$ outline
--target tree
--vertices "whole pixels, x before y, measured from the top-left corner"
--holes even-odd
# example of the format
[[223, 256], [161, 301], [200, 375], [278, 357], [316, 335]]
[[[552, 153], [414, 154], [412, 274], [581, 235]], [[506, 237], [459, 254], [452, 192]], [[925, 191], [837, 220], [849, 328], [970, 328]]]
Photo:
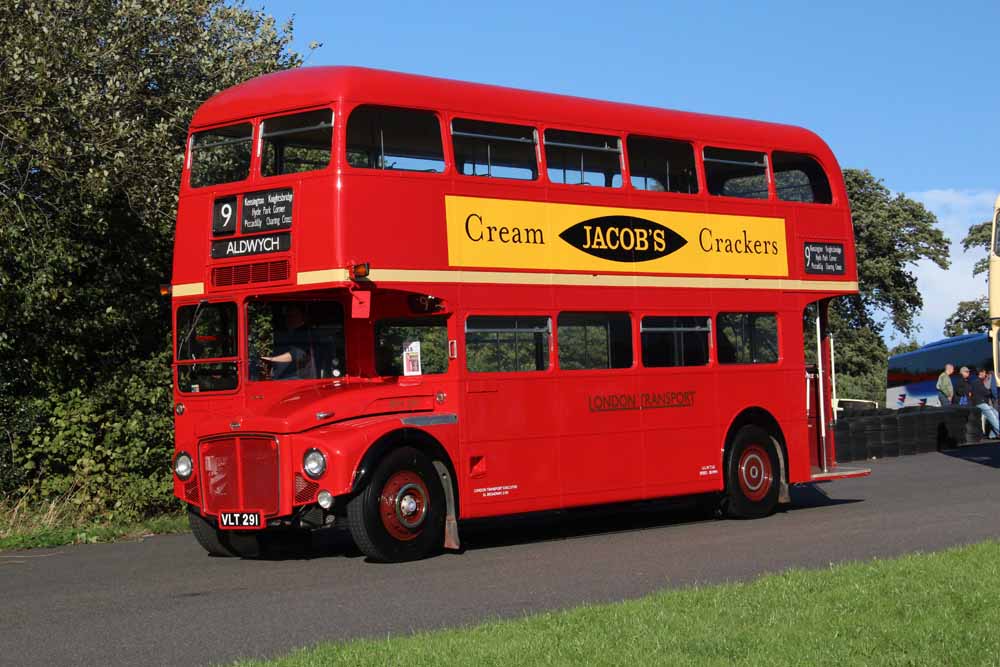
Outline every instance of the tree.
[[987, 220], [980, 223], [971, 225], [966, 236], [962, 239], [963, 250], [967, 252], [974, 249], [981, 249], [984, 254], [984, 256], [977, 260], [973, 269], [973, 277], [988, 272], [988, 259], [990, 247], [991, 235], [991, 221]]
[[102, 489], [126, 483], [131, 490], [144, 485], [161, 501], [170, 478], [164, 476], [171, 450], [169, 346], [169, 302], [158, 297], [158, 285], [169, 281], [172, 233], [187, 124], [198, 104], [222, 89], [263, 73], [297, 66], [301, 59], [289, 50], [291, 23], [279, 28], [267, 14], [217, 0], [94, 0], [10, 0], [0, 5], [0, 235], [0, 386], [0, 437], [13, 448], [0, 472], [8, 491], [16, 472], [39, 479], [43, 493], [62, 493], [73, 487], [90, 487], [94, 508], [114, 506], [117, 500]]
[[970, 333], [981, 333], [989, 330], [990, 324], [988, 302], [988, 297], [984, 296], [976, 300], [960, 301], [955, 311], [946, 321], [943, 330], [944, 335], [950, 337]]
[[846, 169], [844, 174], [854, 225], [860, 294], [836, 299], [831, 306], [830, 325], [836, 341], [839, 395], [882, 401], [884, 397], [888, 350], [882, 338], [886, 320], [903, 335], [911, 335], [915, 328], [914, 318], [923, 305], [913, 268], [919, 260], [928, 259], [944, 269], [949, 267], [948, 240], [937, 226], [936, 217], [921, 204], [901, 194], [893, 195], [884, 184], [867, 170]]

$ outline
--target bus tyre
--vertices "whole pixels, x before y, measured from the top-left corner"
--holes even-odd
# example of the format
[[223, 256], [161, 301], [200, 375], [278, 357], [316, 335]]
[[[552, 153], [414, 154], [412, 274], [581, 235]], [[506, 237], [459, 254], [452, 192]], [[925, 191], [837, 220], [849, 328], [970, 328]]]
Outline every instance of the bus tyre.
[[390, 451], [379, 463], [364, 488], [348, 502], [347, 511], [350, 532], [358, 548], [366, 555], [375, 561], [394, 562], [420, 559], [442, 548], [446, 513], [445, 498], [438, 475], [431, 461], [421, 452], [410, 446]]
[[777, 506], [780, 487], [780, 467], [774, 441], [768, 432], [758, 426], [746, 425], [738, 431], [730, 448], [726, 465], [726, 494], [723, 502], [727, 516], [738, 518], [758, 518], [770, 515]]
[[196, 540], [211, 556], [220, 557], [236, 557], [255, 558], [261, 555], [261, 547], [258, 534], [229, 534], [216, 528], [215, 523], [203, 517], [195, 510], [188, 509], [188, 515], [189, 525]]

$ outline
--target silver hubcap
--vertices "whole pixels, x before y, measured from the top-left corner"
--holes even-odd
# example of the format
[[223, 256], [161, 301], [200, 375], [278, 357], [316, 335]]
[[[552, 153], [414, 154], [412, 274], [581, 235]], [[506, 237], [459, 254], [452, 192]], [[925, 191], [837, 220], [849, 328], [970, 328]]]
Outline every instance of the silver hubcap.
[[423, 521], [425, 517], [425, 512], [418, 512], [419, 505], [417, 499], [411, 491], [417, 490], [417, 494], [421, 495], [418, 488], [415, 484], [407, 484], [401, 488], [397, 494], [395, 503], [397, 518], [406, 527], [412, 529], [418, 527]]

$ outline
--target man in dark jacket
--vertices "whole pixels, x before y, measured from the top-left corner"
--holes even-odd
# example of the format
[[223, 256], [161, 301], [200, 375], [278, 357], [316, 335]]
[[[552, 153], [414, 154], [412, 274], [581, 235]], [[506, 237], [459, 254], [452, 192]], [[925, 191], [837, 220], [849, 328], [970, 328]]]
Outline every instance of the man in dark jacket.
[[992, 437], [996, 438], [1000, 431], [1000, 423], [998, 423], [998, 414], [990, 404], [991, 393], [989, 389], [984, 383], [986, 379], [986, 372], [984, 369], [979, 371], [978, 376], [974, 378], [969, 382], [971, 401], [974, 406], [979, 409], [991, 428]]
[[[954, 395], [953, 400], [955, 404], [962, 405], [968, 405], [970, 388], [969, 382], [970, 374], [970, 370], [967, 366], [962, 366], [958, 375], [957, 379], [954, 380]], [[957, 377], [953, 374], [952, 378]]]

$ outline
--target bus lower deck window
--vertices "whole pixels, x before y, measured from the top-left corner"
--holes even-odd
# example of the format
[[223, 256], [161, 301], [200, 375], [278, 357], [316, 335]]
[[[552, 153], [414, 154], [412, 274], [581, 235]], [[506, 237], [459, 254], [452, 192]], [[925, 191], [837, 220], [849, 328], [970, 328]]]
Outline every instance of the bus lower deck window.
[[474, 372], [508, 372], [543, 371], [549, 368], [549, 344], [551, 328], [551, 318], [535, 316], [470, 316], [466, 323], [466, 361], [468, 370]]
[[720, 364], [749, 364], [776, 363], [778, 359], [778, 335], [776, 313], [720, 313], [717, 318], [717, 340], [718, 360]]
[[623, 368], [632, 367], [631, 319], [627, 313], [611, 313], [567, 312], [558, 314], [557, 343], [560, 370], [571, 370]]
[[711, 329], [711, 321], [710, 317], [670, 316], [651, 316], [642, 318], [641, 327], [642, 361], [644, 367], [702, 366], [708, 364], [709, 356], [709, 340]]

